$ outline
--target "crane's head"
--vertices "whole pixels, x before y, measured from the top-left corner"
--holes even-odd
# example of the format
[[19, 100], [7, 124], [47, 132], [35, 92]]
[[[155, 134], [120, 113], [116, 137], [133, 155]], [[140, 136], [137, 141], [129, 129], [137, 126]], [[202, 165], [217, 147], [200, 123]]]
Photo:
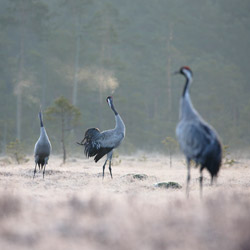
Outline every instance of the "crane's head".
[[113, 99], [112, 96], [108, 96], [106, 99], [107, 102], [110, 107], [112, 106]]
[[175, 72], [174, 74], [181, 74], [185, 76], [186, 78], [191, 79], [192, 79], [193, 75], [192, 71], [188, 66], [184, 66], [180, 68], [180, 70]]

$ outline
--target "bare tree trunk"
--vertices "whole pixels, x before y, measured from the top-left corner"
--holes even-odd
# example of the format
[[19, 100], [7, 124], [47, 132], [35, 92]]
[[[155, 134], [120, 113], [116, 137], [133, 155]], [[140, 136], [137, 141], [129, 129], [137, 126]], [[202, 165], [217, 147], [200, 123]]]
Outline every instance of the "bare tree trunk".
[[62, 144], [63, 148], [63, 162], [65, 165], [66, 159], [66, 151], [64, 139], [63, 140]]
[[41, 104], [42, 102], [42, 107], [44, 107], [45, 109], [47, 100], [46, 98], [47, 90], [46, 92], [47, 88], [48, 72], [47, 66], [46, 63], [46, 55], [47, 57], [46, 53], [47, 39], [44, 42], [44, 47], [43, 56], [44, 54], [43, 63], [43, 75], [42, 82], [43, 80], [42, 85], [42, 100]]
[[6, 148], [7, 134], [7, 123], [5, 120], [4, 125], [3, 137], [2, 146], [2, 152], [4, 156], [6, 153]]
[[167, 89], [168, 95], [168, 105], [169, 113], [171, 116], [172, 108], [172, 92], [171, 75], [171, 57], [170, 48], [171, 42], [173, 39], [173, 26], [170, 22], [169, 27], [169, 37], [167, 41], [167, 79], [168, 85]]
[[20, 18], [21, 22], [20, 33], [20, 41], [19, 60], [19, 66], [18, 73], [16, 95], [17, 95], [16, 104], [17, 105], [16, 110], [16, 137], [20, 142], [21, 138], [21, 130], [22, 110], [22, 86], [24, 67], [24, 46], [25, 40], [24, 42], [25, 36], [24, 22], [25, 16], [25, 12], [24, 8], [21, 8], [20, 11]]
[[100, 128], [102, 127], [102, 123], [103, 117], [102, 110], [101, 106], [102, 108], [103, 98], [103, 87], [101, 84], [99, 87], [99, 105], [100, 103], [99, 108], [99, 113], [98, 111], [99, 115], [99, 124]]
[[43, 75], [42, 90], [42, 102], [41, 100], [42, 107], [46, 107], [46, 96], [47, 80], [47, 72], [45, 64], [45, 61], [43, 64]]
[[65, 125], [64, 116], [62, 112], [62, 126], [61, 135], [61, 139], [63, 154], [63, 164], [65, 164], [66, 160], [66, 154], [65, 139], [65, 132], [64, 134], [65, 130]]
[[80, 51], [81, 33], [79, 20], [79, 16], [76, 16], [76, 25], [75, 23], [76, 29], [76, 42], [75, 55], [75, 59], [74, 76], [74, 80], [73, 91], [72, 102], [75, 107], [77, 104], [77, 97], [78, 85], [78, 81], [79, 63], [79, 55]]
[[171, 84], [172, 86], [171, 81], [171, 59], [169, 55], [167, 65], [167, 76], [168, 88], [167, 86], [168, 90], [168, 104], [169, 114], [171, 114], [172, 110], [172, 95]]
[[171, 148], [169, 148], [169, 152], [170, 162], [170, 169], [172, 166], [172, 153]]
[[16, 95], [17, 93], [16, 106], [17, 104], [16, 111], [16, 137], [20, 142], [21, 138], [21, 127], [22, 109], [22, 86], [23, 76], [24, 58], [24, 39], [23, 34], [21, 34], [20, 47], [20, 54], [19, 69], [17, 87], [16, 91], [17, 89]]
[[22, 99], [21, 95], [22, 95], [21, 91], [21, 87], [19, 85], [17, 88], [17, 93], [16, 106], [17, 104], [16, 111], [16, 137], [20, 142], [21, 138], [21, 117], [22, 107], [21, 109], [22, 103]]

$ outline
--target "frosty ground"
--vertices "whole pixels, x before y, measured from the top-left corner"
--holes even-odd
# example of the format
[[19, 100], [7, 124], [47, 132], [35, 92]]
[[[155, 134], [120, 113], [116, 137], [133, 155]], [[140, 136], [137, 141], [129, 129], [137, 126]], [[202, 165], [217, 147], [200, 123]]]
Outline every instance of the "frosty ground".
[[[133, 156], [121, 156], [116, 160], [113, 169], [113, 179], [111, 179], [107, 167], [104, 180], [102, 178], [102, 161], [95, 164], [92, 159], [76, 158], [70, 158], [67, 163], [63, 165], [60, 157], [51, 155], [44, 180], [40, 171], [33, 180], [34, 162], [32, 156], [27, 163], [18, 165], [5, 158], [0, 158], [0, 249], [100, 249], [197, 249], [224, 249], [231, 250], [240, 249], [245, 250], [250, 249], [250, 160], [243, 158], [231, 166], [225, 164], [221, 169], [216, 186], [210, 186], [210, 177], [204, 170], [204, 179], [203, 200], [199, 196], [199, 169], [192, 168], [191, 174], [190, 199], [186, 198], [185, 192], [186, 176], [187, 172], [183, 157], [174, 157], [172, 167], [170, 167], [168, 158], [160, 155], [147, 156], [143, 154]], [[161, 182], [178, 182], [183, 188], [175, 189], [156, 188], [154, 184]], [[134, 173], [143, 175], [143, 179], [134, 178]]]

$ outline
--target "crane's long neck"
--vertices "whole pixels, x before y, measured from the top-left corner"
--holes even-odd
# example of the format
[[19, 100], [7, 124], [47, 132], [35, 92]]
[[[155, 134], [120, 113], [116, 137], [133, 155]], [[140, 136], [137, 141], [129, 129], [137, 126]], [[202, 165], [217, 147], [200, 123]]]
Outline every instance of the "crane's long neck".
[[184, 87], [183, 90], [181, 101], [180, 119], [192, 119], [196, 116], [198, 116], [198, 114], [194, 107], [193, 106], [189, 93], [189, 88], [192, 81], [192, 77], [187, 77], [186, 75], [186, 82]]
[[44, 127], [43, 124], [42, 115], [41, 110], [39, 113], [40, 125], [41, 128]]
[[117, 115], [115, 115], [116, 124], [115, 129], [116, 130], [125, 134], [125, 125], [122, 119], [118, 113]]
[[43, 124], [42, 114], [40, 110], [39, 114], [40, 126], [40, 138], [47, 140], [48, 140], [48, 138], [45, 128]]
[[110, 106], [115, 115], [115, 116], [119, 114], [118, 113], [115, 109], [115, 108], [113, 104], [113, 102], [111, 102]]
[[185, 97], [186, 94], [188, 94], [190, 85], [192, 81], [192, 78], [190, 77], [184, 76], [186, 77], [186, 81], [185, 85], [183, 89], [182, 97]]
[[110, 102], [110, 107], [114, 113], [115, 115], [115, 119], [116, 123], [115, 130], [120, 133], [123, 133], [125, 136], [125, 125], [122, 119], [116, 110], [113, 104], [112, 99]]
[[113, 111], [115, 115], [115, 119], [116, 123], [115, 130], [118, 130], [120, 132], [125, 133], [125, 125], [122, 119], [114, 107], [113, 102], [111, 104], [111, 108]]

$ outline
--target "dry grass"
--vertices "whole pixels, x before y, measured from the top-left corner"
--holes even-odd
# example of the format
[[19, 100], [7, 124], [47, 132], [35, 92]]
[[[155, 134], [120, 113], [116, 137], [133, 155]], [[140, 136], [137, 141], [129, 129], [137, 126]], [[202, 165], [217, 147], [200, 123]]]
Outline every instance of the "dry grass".
[[[4, 159], [0, 159], [0, 249], [62, 249], [108, 249], [124, 250], [139, 249], [184, 249], [235, 250], [239, 249], [246, 250], [250, 249], [250, 179], [249, 160], [243, 160], [232, 167], [225, 167], [221, 170], [216, 187], [209, 186], [209, 174], [205, 174], [204, 196], [203, 201], [199, 199], [198, 169], [192, 169], [192, 177], [190, 199], [186, 200], [185, 191], [186, 169], [182, 160], [174, 159], [172, 168], [169, 167], [167, 158], [156, 156], [147, 158], [139, 156], [129, 157], [119, 157], [123, 160], [120, 165], [113, 167], [114, 180], [111, 180], [107, 169], [105, 179], [101, 179], [102, 162], [95, 164], [92, 160], [78, 159], [70, 159], [66, 165], [60, 165], [60, 160], [52, 155], [44, 181], [40, 172], [32, 179], [34, 165], [32, 159], [24, 165], [15, 165]], [[176, 181], [184, 188], [178, 190], [155, 188], [154, 183], [163, 181]], [[148, 178], [141, 180], [133, 179], [132, 173], [146, 174]]]

